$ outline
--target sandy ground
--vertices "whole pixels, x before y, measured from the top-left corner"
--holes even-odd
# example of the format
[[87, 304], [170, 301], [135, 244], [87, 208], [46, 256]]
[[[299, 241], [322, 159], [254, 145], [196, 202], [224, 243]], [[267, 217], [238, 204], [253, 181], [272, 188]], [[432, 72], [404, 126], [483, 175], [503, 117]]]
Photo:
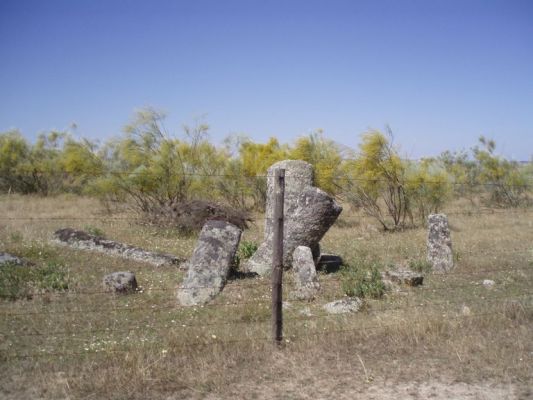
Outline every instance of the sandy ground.
[[[286, 399], [322, 399], [351, 400], [355, 399], [376, 400], [428, 399], [435, 400], [524, 400], [533, 399], [533, 389], [526, 385], [508, 384], [503, 384], [491, 382], [477, 383], [469, 383], [432, 381], [417, 383], [372, 382], [357, 387], [352, 383], [332, 380], [318, 379], [312, 383], [305, 385], [283, 382], [279, 385], [261, 387], [240, 385], [232, 390], [231, 395], [225, 394], [221, 396], [213, 393], [206, 396], [196, 393], [191, 393], [191, 397], [212, 400], [226, 398], [253, 399], [259, 400]], [[170, 400], [184, 397], [170, 397]]]

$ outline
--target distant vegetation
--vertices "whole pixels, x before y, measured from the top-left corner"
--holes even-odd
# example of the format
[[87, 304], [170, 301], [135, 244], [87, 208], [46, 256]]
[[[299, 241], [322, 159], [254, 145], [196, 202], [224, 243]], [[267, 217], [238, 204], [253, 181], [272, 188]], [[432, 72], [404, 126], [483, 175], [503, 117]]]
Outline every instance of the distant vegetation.
[[518, 207], [530, 203], [532, 170], [531, 165], [523, 166], [498, 156], [495, 152], [496, 144], [481, 136], [478, 144], [468, 151], [456, 152], [445, 151], [438, 157], [415, 161], [405, 160], [393, 144], [391, 132], [370, 131], [363, 134], [358, 151], [344, 149], [318, 131], [300, 138], [294, 144], [283, 144], [273, 137], [265, 145], [246, 138], [228, 140], [224, 146], [216, 146], [208, 140], [208, 125], [199, 122], [191, 126], [185, 126], [180, 137], [165, 131], [163, 114], [153, 109], [144, 109], [135, 113], [131, 122], [125, 126], [123, 136], [99, 146], [85, 139], [75, 139], [70, 132], [52, 132], [40, 135], [36, 143], [30, 143], [16, 130], [0, 133], [0, 190], [5, 193], [48, 195], [67, 192], [96, 196], [109, 205], [126, 204], [145, 216], [161, 215], [162, 210], [175, 209], [192, 200], [207, 200], [246, 211], [264, 210], [266, 195], [265, 174], [270, 164], [285, 159], [302, 159], [315, 166], [317, 186], [377, 219], [384, 230], [393, 230], [422, 223], [430, 212], [438, 212], [451, 198], [465, 198], [472, 202], [501, 207]]

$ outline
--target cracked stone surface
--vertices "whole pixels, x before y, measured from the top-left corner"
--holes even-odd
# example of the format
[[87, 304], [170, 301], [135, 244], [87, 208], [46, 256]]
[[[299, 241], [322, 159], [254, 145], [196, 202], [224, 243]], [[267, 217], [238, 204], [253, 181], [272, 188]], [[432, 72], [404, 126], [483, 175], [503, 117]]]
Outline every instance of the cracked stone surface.
[[195, 249], [190, 259], [186, 262], [187, 270], [187, 275], [177, 291], [177, 297], [179, 304], [186, 306], [202, 305], [213, 299], [223, 288], [227, 280], [239, 244], [242, 231], [236, 226], [224, 221], [212, 221], [206, 222], [201, 232]]
[[125, 293], [134, 292], [137, 288], [137, 281], [134, 273], [130, 271], [118, 271], [104, 276], [103, 280], [103, 284], [105, 289], [116, 293]]
[[58, 229], [54, 234], [54, 238], [53, 242], [57, 244], [69, 246], [78, 249], [90, 250], [134, 260], [139, 261], [146, 262], [156, 266], [169, 265], [178, 265], [183, 261], [173, 255], [149, 251], [125, 244], [109, 240], [81, 231], [68, 228]]
[[349, 298], [338, 300], [326, 304], [322, 307], [327, 313], [332, 314], [342, 314], [346, 313], [357, 312], [361, 309], [363, 305], [363, 301], [359, 298], [355, 297], [349, 297]]
[[428, 218], [427, 258], [427, 260], [432, 266], [434, 272], [441, 273], [446, 273], [453, 269], [454, 265], [451, 236], [447, 216], [444, 214], [431, 214]]
[[310, 300], [314, 298], [320, 289], [320, 284], [319, 284], [312, 252], [309, 247], [302, 246], [298, 246], [293, 253], [293, 269], [295, 285], [294, 291], [291, 293], [291, 297], [302, 300]]

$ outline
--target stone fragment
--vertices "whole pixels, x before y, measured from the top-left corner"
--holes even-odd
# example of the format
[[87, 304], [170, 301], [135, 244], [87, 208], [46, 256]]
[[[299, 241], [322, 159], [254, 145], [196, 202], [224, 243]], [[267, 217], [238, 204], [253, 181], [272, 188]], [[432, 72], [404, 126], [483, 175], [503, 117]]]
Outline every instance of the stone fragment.
[[81, 231], [76, 230], [69, 228], [64, 228], [54, 232], [54, 243], [69, 246], [78, 249], [86, 249], [134, 260], [149, 263], [156, 266], [169, 265], [179, 265], [182, 261], [178, 257], [168, 254], [153, 252], [145, 250], [125, 244], [109, 240]]
[[470, 316], [471, 314], [471, 310], [468, 306], [464, 305], [463, 305], [461, 309], [461, 314], [465, 316]]
[[405, 269], [398, 269], [396, 270], [391, 270], [385, 271], [382, 275], [382, 279], [390, 281], [397, 284], [401, 284], [415, 287], [423, 284], [424, 276], [418, 273]]
[[0, 253], [0, 266], [7, 264], [18, 265], [23, 265], [27, 263], [26, 261], [21, 258], [12, 255], [7, 253], [1, 252]]
[[106, 290], [112, 291], [116, 293], [123, 293], [134, 292], [137, 288], [137, 283], [136, 278], [134, 273], [130, 271], [121, 271], [117, 272], [114, 272], [103, 277], [103, 283]]
[[[299, 196], [295, 207], [288, 217], [285, 213], [284, 225], [283, 262], [285, 268], [290, 268], [292, 265], [292, 255], [297, 246], [305, 246], [312, 249], [316, 249], [320, 241], [342, 211], [342, 207], [329, 195], [320, 189], [313, 187], [306, 187]], [[268, 237], [260, 246], [254, 255], [248, 261], [245, 265], [247, 269], [260, 275], [266, 275], [271, 272], [272, 264], [272, 237]], [[313, 258], [317, 257], [314, 253]]]
[[341, 314], [353, 312], [357, 312], [361, 309], [363, 305], [363, 301], [359, 298], [355, 297], [349, 297], [349, 298], [338, 300], [326, 304], [322, 307], [327, 313], [332, 314]]
[[293, 293], [290, 295], [294, 298], [302, 300], [310, 300], [315, 297], [320, 287], [311, 249], [309, 247], [299, 246], [294, 250], [292, 263], [294, 275], [295, 287]]
[[227, 222], [211, 220], [206, 222], [200, 233], [196, 247], [191, 257], [186, 263], [188, 269], [186, 278], [177, 290], [177, 301], [182, 305], [187, 306], [202, 305], [213, 299], [223, 288], [230, 272], [239, 243], [242, 231], [237, 227]]
[[454, 266], [452, 247], [452, 243], [449, 229], [447, 216], [443, 214], [431, 214], [428, 218], [427, 258], [427, 260], [432, 266], [434, 272], [441, 273], [449, 272]]
[[495, 281], [488, 279], [484, 279], [486, 280], [483, 280], [482, 284], [487, 288], [491, 288], [495, 285]]

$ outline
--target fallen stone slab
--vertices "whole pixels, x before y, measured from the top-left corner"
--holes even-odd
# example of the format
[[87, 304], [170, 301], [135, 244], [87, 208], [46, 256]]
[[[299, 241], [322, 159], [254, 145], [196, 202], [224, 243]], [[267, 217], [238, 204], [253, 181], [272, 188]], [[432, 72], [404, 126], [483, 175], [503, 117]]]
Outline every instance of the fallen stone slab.
[[121, 271], [117, 272], [114, 272], [103, 277], [103, 282], [104, 288], [109, 291], [116, 293], [120, 293], [124, 294], [126, 293], [135, 292], [138, 286], [136, 278], [134, 273], [130, 271]]
[[187, 276], [176, 292], [179, 304], [186, 306], [202, 305], [213, 299], [223, 288], [228, 278], [240, 240], [242, 230], [236, 226], [224, 221], [211, 220], [206, 223], [200, 233], [196, 247], [190, 259], [185, 263], [187, 268]]
[[415, 287], [423, 284], [424, 276], [418, 273], [414, 272], [410, 270], [402, 269], [396, 270], [389, 270], [382, 273], [383, 280], [388, 280], [393, 283]]
[[332, 314], [342, 314], [346, 313], [357, 312], [363, 307], [363, 302], [360, 298], [354, 297], [338, 300], [326, 304], [322, 307], [327, 313]]
[[6, 264], [17, 265], [27, 265], [28, 263], [27, 261], [21, 258], [4, 252], [0, 252], [0, 266], [2, 266]]
[[427, 260], [432, 266], [434, 272], [441, 273], [449, 272], [454, 266], [451, 236], [447, 216], [444, 214], [431, 214], [428, 218], [427, 258]]
[[317, 275], [312, 252], [309, 247], [299, 246], [294, 250], [292, 263], [294, 275], [295, 287], [291, 295], [292, 298], [303, 300], [310, 300], [314, 299], [320, 288]]
[[108, 240], [98, 236], [92, 235], [86, 232], [69, 228], [58, 229], [54, 234], [54, 243], [67, 246], [78, 249], [90, 250], [134, 260], [149, 263], [156, 266], [171, 265], [179, 265], [184, 261], [173, 255], [149, 251], [122, 243]]

